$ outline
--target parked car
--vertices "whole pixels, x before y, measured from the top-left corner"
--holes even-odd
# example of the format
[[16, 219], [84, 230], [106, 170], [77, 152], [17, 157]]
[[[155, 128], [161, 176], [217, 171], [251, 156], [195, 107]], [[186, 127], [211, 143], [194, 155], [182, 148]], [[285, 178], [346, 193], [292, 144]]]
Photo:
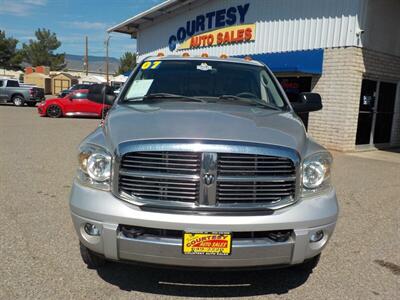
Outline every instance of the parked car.
[[97, 268], [109, 260], [204, 268], [256, 267], [265, 266], [296, 266], [310, 270], [317, 265], [321, 253], [333, 233], [338, 215], [338, 206], [335, 191], [330, 182], [331, 154], [307, 135], [302, 122], [296, 113], [322, 110], [321, 97], [315, 93], [300, 93], [300, 101], [292, 106], [272, 72], [264, 64], [248, 59], [189, 57], [148, 57], [136, 69], [124, 87], [103, 124], [82, 141], [79, 150], [79, 166], [70, 197], [71, 216], [79, 239], [82, 259], [91, 268]]
[[18, 81], [13, 79], [0, 79], [0, 103], [12, 103], [16, 106], [23, 106], [25, 103], [29, 106], [35, 106], [37, 102], [39, 102], [45, 99], [44, 89], [35, 87], [21, 87]]
[[43, 102], [38, 105], [38, 113], [42, 116], [46, 116], [50, 117], [55, 118], [66, 116], [78, 116], [97, 117], [101, 117], [106, 114], [110, 107], [110, 105], [106, 105], [98, 101], [93, 101], [88, 99], [88, 90], [75, 90], [63, 98], [59, 98], [49, 99]]
[[74, 85], [68, 89], [62, 90], [58, 95], [59, 98], [63, 98], [67, 95], [71, 93], [73, 91], [78, 90], [87, 89], [92, 85], [90, 84], [76, 84]]

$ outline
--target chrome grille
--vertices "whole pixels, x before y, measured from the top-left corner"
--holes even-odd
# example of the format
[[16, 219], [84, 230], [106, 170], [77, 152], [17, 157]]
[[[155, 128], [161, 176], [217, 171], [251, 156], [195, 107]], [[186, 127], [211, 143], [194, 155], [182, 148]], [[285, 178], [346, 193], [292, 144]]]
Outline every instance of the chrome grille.
[[197, 174], [200, 169], [200, 162], [201, 154], [193, 152], [169, 152], [166, 151], [162, 152], [139, 152], [129, 153], [124, 156], [121, 163], [121, 168], [128, 171], [140, 171], [149, 172], [183, 174]]
[[[296, 184], [298, 160], [293, 152], [283, 151], [282, 156], [251, 154], [212, 152], [208, 152], [203, 149], [199, 152], [190, 151], [190, 145], [182, 144], [178, 147], [165, 145], [162, 151], [137, 151], [125, 153], [118, 162], [116, 169], [115, 191], [126, 199], [150, 205], [152, 207], [158, 206], [168, 208], [188, 208], [193, 209], [198, 206], [221, 210], [232, 208], [250, 209], [260, 207], [280, 207], [293, 203], [296, 197]], [[281, 154], [279, 151], [261, 151], [255, 148], [255, 152]], [[169, 148], [185, 150], [183, 151], [164, 151]]]
[[193, 202], [198, 199], [199, 191], [199, 182], [197, 182], [186, 180], [176, 180], [156, 178], [152, 178], [145, 176], [140, 177], [136, 176], [120, 175], [120, 190], [134, 196], [145, 199], [150, 199], [170, 201], [185, 201]]
[[217, 203], [267, 203], [280, 201], [282, 198], [295, 196], [295, 180], [285, 180], [276, 182], [270, 181], [226, 181], [218, 182], [217, 187]]
[[218, 155], [218, 175], [227, 176], [290, 176], [295, 174], [295, 170], [293, 162], [289, 158], [259, 155], [239, 154], [227, 154], [223, 153]]

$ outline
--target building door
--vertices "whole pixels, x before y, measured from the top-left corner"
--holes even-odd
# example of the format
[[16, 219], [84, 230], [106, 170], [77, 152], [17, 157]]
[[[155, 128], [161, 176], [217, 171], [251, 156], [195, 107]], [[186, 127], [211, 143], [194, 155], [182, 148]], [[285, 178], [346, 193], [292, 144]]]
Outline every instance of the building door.
[[63, 90], [69, 89], [70, 88], [70, 84], [69, 80], [59, 79], [54, 79], [54, 94], [58, 94]]
[[393, 83], [385, 82], [381, 82], [379, 88], [378, 101], [376, 109], [376, 117], [374, 129], [373, 142], [375, 144], [385, 144], [390, 143], [393, 121], [395, 104], [397, 85]]
[[364, 79], [362, 85], [360, 99], [356, 141], [356, 145], [368, 145], [385, 144], [390, 143], [390, 140], [392, 128], [397, 85], [393, 83], [385, 82], [380, 82], [372, 80]]

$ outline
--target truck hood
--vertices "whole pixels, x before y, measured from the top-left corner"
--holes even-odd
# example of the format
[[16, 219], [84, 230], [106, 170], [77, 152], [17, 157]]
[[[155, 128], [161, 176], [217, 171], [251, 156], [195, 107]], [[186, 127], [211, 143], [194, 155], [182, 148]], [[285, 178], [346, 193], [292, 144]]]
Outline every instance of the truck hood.
[[305, 145], [306, 137], [304, 127], [300, 119], [291, 112], [285, 112], [251, 106], [219, 103], [204, 103], [169, 102], [150, 104], [126, 104], [114, 106], [107, 117], [104, 127], [106, 142], [112, 151], [122, 142], [145, 140], [152, 140], [175, 139], [234, 141], [266, 144], [287, 147], [301, 152]]

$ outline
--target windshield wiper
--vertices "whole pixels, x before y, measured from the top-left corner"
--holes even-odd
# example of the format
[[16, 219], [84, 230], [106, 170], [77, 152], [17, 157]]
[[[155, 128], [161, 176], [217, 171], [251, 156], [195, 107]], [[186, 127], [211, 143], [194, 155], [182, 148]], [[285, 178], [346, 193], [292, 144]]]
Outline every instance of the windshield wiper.
[[276, 110], [280, 110], [282, 109], [274, 105], [268, 103], [260, 99], [254, 98], [249, 98], [241, 97], [234, 95], [221, 95], [221, 96], [217, 98], [220, 100], [232, 100], [245, 101], [249, 103], [254, 102], [259, 105], [270, 109]]
[[206, 103], [206, 101], [200, 98], [182, 95], [166, 93], [152, 93], [141, 97], [135, 97], [124, 99], [124, 101], [140, 101], [150, 99], [174, 99], [188, 101], [194, 101], [199, 102]]

